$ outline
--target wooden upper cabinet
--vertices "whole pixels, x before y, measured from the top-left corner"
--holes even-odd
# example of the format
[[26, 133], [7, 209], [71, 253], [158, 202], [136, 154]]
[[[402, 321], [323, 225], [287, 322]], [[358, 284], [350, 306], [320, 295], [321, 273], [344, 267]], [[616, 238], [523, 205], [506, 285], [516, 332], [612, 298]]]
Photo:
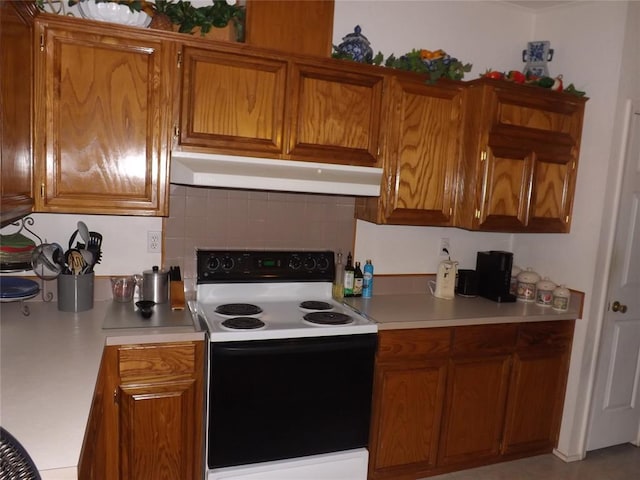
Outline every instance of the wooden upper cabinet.
[[31, 121], [33, 97], [32, 93], [33, 71], [31, 40], [33, 33], [33, 21], [25, 5], [14, 2], [0, 2], [0, 181], [0, 226], [4, 225], [31, 212], [33, 204], [32, 185], [32, 164]]
[[290, 130], [287, 154], [293, 159], [366, 166], [377, 165], [380, 146], [381, 119], [384, 73], [370, 73], [346, 62], [331, 61], [323, 63], [310, 63], [294, 62], [290, 74], [291, 84], [289, 98], [290, 104]]
[[292, 53], [327, 57], [331, 56], [334, 12], [334, 0], [246, 0], [245, 42], [251, 46], [270, 48]]
[[221, 153], [269, 156], [281, 155], [284, 130], [284, 109], [287, 61], [202, 48], [184, 47], [182, 54], [183, 73], [181, 101], [180, 136], [180, 146], [213, 149]]
[[569, 232], [584, 112], [586, 99], [533, 87], [520, 86], [501, 81], [480, 80], [470, 83], [466, 90], [463, 165], [458, 189], [455, 225], [474, 230], [526, 232]]
[[37, 212], [96, 213], [130, 215], [168, 215], [168, 168], [172, 85], [176, 64], [172, 43], [145, 34], [138, 34], [125, 27], [82, 21], [64, 17], [43, 15], [37, 24], [36, 65], [36, 117], [35, 121]]
[[460, 151], [460, 139], [462, 123], [462, 83], [425, 84], [423, 77], [412, 75], [397, 75], [392, 78], [389, 94], [388, 111], [386, 127], [386, 141], [383, 158], [384, 172], [380, 198], [357, 198], [356, 214], [358, 218], [378, 223], [413, 225], [433, 225], [452, 226], [456, 182]]

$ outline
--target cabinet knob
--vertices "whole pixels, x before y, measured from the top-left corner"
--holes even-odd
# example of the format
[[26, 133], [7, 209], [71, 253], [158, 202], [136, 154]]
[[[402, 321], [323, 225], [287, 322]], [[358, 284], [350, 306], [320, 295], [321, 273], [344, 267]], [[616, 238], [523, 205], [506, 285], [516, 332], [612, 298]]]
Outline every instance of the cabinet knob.
[[614, 301], [610, 309], [614, 312], [619, 312], [623, 314], [627, 312], [627, 306], [623, 304], [622, 304], [618, 301]]

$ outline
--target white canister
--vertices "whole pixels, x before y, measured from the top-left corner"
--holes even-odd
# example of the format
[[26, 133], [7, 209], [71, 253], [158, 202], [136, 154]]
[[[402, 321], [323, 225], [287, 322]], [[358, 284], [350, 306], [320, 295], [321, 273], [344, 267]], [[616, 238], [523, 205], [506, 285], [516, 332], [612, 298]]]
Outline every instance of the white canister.
[[535, 301], [537, 305], [542, 306], [552, 306], [553, 292], [557, 285], [546, 276], [544, 279], [537, 282], [536, 287], [536, 294]]
[[540, 276], [529, 267], [518, 275], [517, 296], [517, 300], [527, 302], [535, 302], [536, 283], [540, 280]]
[[568, 310], [569, 306], [571, 293], [569, 289], [564, 286], [566, 285], [560, 285], [554, 289], [553, 293], [552, 302], [552, 309], [563, 312]]
[[510, 289], [509, 293], [514, 296], [517, 295], [518, 276], [522, 270], [521, 268], [515, 265], [513, 266], [512, 266], [510, 282]]

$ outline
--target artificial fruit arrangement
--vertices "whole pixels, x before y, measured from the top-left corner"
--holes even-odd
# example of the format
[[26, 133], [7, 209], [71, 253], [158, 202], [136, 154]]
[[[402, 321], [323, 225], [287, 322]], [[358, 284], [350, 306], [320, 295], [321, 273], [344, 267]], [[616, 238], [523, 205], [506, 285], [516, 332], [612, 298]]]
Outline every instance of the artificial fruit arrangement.
[[577, 90], [573, 83], [565, 88], [563, 81], [563, 76], [559, 74], [556, 78], [545, 76], [540, 77], [529, 73], [523, 73], [518, 71], [512, 70], [506, 73], [490, 69], [479, 76], [496, 80], [503, 80], [510, 81], [514, 83], [530, 85], [548, 89], [555, 91], [568, 93], [580, 97], [584, 96], [587, 92]]

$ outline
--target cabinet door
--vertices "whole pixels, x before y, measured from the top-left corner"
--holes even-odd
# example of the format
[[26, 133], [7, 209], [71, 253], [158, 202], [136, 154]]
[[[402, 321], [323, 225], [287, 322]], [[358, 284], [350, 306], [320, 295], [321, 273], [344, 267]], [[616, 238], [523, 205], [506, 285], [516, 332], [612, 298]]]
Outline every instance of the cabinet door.
[[32, 188], [32, 160], [31, 129], [33, 68], [32, 57], [32, 22], [22, 10], [26, 6], [13, 2], [0, 2], [0, 43], [3, 47], [0, 51], [0, 178], [0, 227], [15, 219], [30, 213], [33, 205]]
[[287, 153], [292, 159], [367, 166], [375, 165], [378, 159], [380, 138], [380, 115], [382, 106], [383, 74], [363, 73], [346, 64], [339, 69], [328, 62], [322, 65], [294, 63], [290, 76], [292, 88], [290, 96], [291, 106], [290, 133]]
[[451, 330], [446, 328], [388, 331], [380, 333], [374, 383], [374, 396], [372, 408], [372, 422], [369, 446], [370, 453], [369, 474], [370, 479], [394, 479], [406, 476], [416, 478], [422, 476], [435, 466], [445, 390], [447, 358], [450, 348]]
[[526, 452], [532, 454], [550, 452], [556, 445], [560, 427], [569, 362], [573, 328], [573, 322], [563, 321], [526, 325], [522, 325], [514, 361], [509, 390], [506, 420], [502, 452], [506, 455]]
[[517, 329], [516, 324], [500, 324], [463, 327], [454, 329], [453, 355], [450, 361], [445, 402], [445, 411], [438, 462], [438, 466], [465, 465], [479, 464], [499, 457], [503, 427], [511, 359], [511, 353], [516, 345]]
[[375, 473], [372, 478], [394, 478], [398, 473], [398, 467], [413, 470], [427, 470], [435, 465], [440, 422], [442, 411], [445, 387], [446, 361], [398, 366], [384, 366], [377, 369], [375, 380], [375, 398], [374, 415], [378, 416], [376, 429], [372, 441], [372, 468]]
[[200, 147], [220, 153], [266, 156], [281, 155], [284, 130], [284, 104], [287, 64], [284, 60], [223, 52], [206, 49], [187, 47], [183, 49], [183, 66], [180, 144], [185, 147]]
[[200, 462], [195, 459], [202, 455], [201, 445], [196, 443], [198, 425], [202, 422], [201, 412], [197, 414], [195, 408], [197, 396], [203, 394], [197, 390], [198, 383], [194, 380], [144, 385], [124, 385], [120, 387], [119, 397], [120, 407], [120, 444], [121, 480], [158, 479], [185, 479], [198, 478], [199, 470], [194, 467]]
[[510, 363], [510, 356], [497, 356], [488, 358], [452, 359], [449, 368], [449, 376], [446, 400], [446, 409], [441, 440], [438, 465], [443, 466], [470, 463], [498, 457], [500, 450], [500, 444], [503, 425]]
[[445, 84], [437, 86], [426, 85], [421, 77], [398, 77], [393, 78], [391, 93], [389, 123], [384, 159], [384, 177], [381, 196], [382, 223], [410, 225], [434, 225], [447, 226], [452, 224], [459, 154], [459, 138], [462, 122], [462, 87], [455, 84]]
[[334, 13], [334, 0], [246, 0], [245, 42], [249, 45], [279, 50], [287, 52], [324, 57], [330, 57], [332, 48], [332, 40]]
[[466, 93], [465, 148], [462, 177], [457, 199], [456, 224], [467, 228], [490, 231], [539, 232], [569, 232], [581, 136], [585, 99], [532, 87], [511, 85], [506, 82], [472, 84]]
[[130, 29], [108, 26], [86, 26], [72, 19], [60, 18], [38, 24], [42, 44], [36, 51], [36, 129], [37, 187], [40, 191], [36, 202], [37, 212], [105, 213], [110, 214], [168, 215], [168, 171], [171, 83], [176, 67], [171, 44], [143, 35], [136, 37]]

